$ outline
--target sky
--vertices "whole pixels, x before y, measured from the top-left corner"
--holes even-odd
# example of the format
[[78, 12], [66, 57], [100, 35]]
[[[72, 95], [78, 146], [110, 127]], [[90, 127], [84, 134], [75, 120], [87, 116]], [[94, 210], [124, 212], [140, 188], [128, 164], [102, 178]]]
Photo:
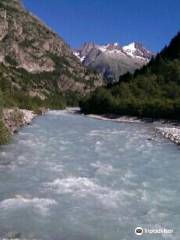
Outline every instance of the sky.
[[147, 48], [155, 52], [160, 51], [180, 29], [180, 0], [23, 0], [25, 7], [36, 15], [41, 19], [64, 39], [71, 47], [76, 48], [80, 47], [85, 42], [94, 42], [98, 44], [102, 44], [118, 42], [121, 45], [126, 45], [134, 41], [142, 43]]

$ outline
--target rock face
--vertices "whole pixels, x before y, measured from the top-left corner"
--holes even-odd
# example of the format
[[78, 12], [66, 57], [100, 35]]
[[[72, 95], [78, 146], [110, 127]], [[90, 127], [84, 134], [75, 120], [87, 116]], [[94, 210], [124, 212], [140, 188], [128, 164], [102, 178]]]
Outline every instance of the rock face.
[[101, 73], [106, 81], [111, 82], [115, 82], [119, 80], [119, 76], [124, 74], [128, 72], [133, 72], [138, 69], [145, 65], [149, 62], [153, 55], [150, 51], [143, 47], [142, 44], [136, 43], [132, 43], [126, 46], [122, 47], [117, 43], [104, 45], [100, 46], [93, 43], [85, 43], [79, 50], [75, 50], [74, 53], [80, 60], [84, 65], [90, 67], [88, 68], [94, 69]]
[[[36, 17], [24, 8], [20, 0], [0, 0], [0, 61], [4, 68], [9, 68], [6, 72], [6, 77], [8, 75], [9, 80], [13, 82], [13, 86], [19, 89], [23, 88], [21, 82], [14, 77], [14, 80], [7, 72], [12, 71], [14, 76], [19, 74], [18, 73], [19, 68], [22, 73], [22, 69], [31, 75], [32, 83], [28, 90], [32, 92], [37, 92], [43, 97], [45, 97], [44, 90], [48, 96], [53, 91], [62, 92], [70, 90], [82, 93], [93, 90], [97, 86], [102, 85], [102, 81], [101, 77], [83, 66], [73, 54], [71, 49], [63, 40], [63, 39], [56, 34]], [[38, 84], [37, 80], [33, 80], [33, 75], [37, 78], [37, 74], [41, 74], [41, 79]], [[1, 74], [3, 74], [3, 70], [1, 68]], [[54, 80], [53, 84], [49, 82]], [[43, 85], [43, 92], [42, 90]]]

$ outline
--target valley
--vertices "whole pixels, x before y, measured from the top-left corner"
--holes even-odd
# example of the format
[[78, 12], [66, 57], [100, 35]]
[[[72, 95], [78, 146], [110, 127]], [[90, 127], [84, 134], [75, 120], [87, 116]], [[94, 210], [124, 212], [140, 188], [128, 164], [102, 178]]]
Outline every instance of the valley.
[[179, 19], [178, 1], [174, 4], [159, 0], [160, 4], [155, 6], [153, 1], [124, 1], [112, 0], [103, 1], [63, 0], [59, 1], [13, 0], [0, 0], [0, 240], [138, 240], [141, 234], [143, 240], [180, 240], [180, 212], [179, 208], [180, 188], [180, 163], [179, 159], [180, 141], [180, 32], [176, 32]]

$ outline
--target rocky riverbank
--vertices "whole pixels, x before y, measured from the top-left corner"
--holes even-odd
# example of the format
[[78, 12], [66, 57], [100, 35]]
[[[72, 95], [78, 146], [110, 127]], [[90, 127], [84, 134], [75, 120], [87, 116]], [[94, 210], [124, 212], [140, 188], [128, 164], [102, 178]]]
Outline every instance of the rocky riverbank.
[[32, 120], [33, 120], [36, 115], [33, 111], [22, 109], [14, 108], [16, 109], [3, 109], [2, 118], [3, 121], [6, 127], [9, 131], [11, 135], [17, 132], [19, 128], [27, 124], [30, 124]]
[[13, 108], [9, 109], [5, 109], [1, 110], [0, 115], [0, 146], [9, 142], [10, 138], [13, 134], [18, 132], [19, 128], [20, 128], [26, 125], [29, 125], [32, 121], [37, 115], [43, 115], [49, 109], [43, 108], [39, 108], [36, 112], [29, 110], [16, 108]]
[[166, 138], [179, 145], [180, 145], [180, 126], [178, 127], [160, 127], [156, 128], [157, 132], [164, 136]]
[[[154, 125], [156, 132], [160, 134], [164, 137], [168, 139], [176, 144], [180, 145], [180, 124], [179, 124], [176, 122], [164, 120], [162, 119], [158, 121], [154, 121], [151, 119], [142, 119], [135, 117], [122, 116], [112, 115], [100, 115], [90, 114], [86, 116], [92, 118], [94, 118], [100, 120], [109, 121], [122, 122], [133, 123], [137, 123], [142, 121], [146, 122], [150, 122], [154, 123]], [[174, 126], [175, 125], [177, 126]]]
[[119, 122], [123, 122], [134, 123], [141, 122], [141, 119], [137, 118], [137, 117], [121, 116], [111, 114], [110, 116], [110, 114], [106, 115], [99, 115], [93, 114], [90, 114], [86, 115], [87, 117], [94, 118], [99, 120], [110, 121]]

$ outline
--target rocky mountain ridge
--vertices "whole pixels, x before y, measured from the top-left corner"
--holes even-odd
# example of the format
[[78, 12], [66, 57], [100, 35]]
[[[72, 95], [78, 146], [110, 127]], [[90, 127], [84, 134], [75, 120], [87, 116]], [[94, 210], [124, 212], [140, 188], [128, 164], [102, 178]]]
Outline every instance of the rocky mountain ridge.
[[78, 50], [74, 50], [74, 55], [79, 58], [79, 59], [84, 65], [96, 70], [102, 74], [107, 81], [118, 81], [120, 76], [128, 72], [134, 72], [135, 70], [140, 68], [148, 63], [154, 54], [145, 48], [142, 44], [134, 42], [126, 46], [120, 46], [118, 43], [102, 45], [98, 45], [92, 42], [86, 43]]

